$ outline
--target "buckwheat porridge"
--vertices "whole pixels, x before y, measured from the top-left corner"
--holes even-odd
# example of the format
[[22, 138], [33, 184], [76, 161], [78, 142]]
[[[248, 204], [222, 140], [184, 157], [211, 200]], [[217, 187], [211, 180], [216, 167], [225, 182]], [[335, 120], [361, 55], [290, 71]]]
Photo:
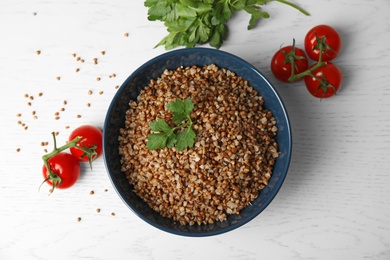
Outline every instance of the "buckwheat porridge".
[[[212, 64], [201, 67], [180, 67], [174, 70], [166, 70], [159, 78], [152, 80], [141, 92], [136, 101], [130, 101], [130, 106], [126, 114], [125, 127], [120, 130], [119, 140], [122, 170], [134, 188], [134, 192], [153, 209], [163, 216], [188, 225], [212, 223], [225, 220], [230, 214], [237, 214], [257, 198], [259, 191], [267, 185], [272, 173], [274, 163], [278, 155], [278, 146], [275, 139], [277, 132], [276, 122], [271, 112], [263, 107], [264, 100], [248, 83], [245, 79], [226, 69], [220, 68]], [[190, 98], [195, 105], [190, 117], [194, 122], [193, 129], [196, 134], [194, 145], [180, 152], [173, 148], [164, 148], [150, 151], [146, 146], [148, 136], [151, 132], [149, 124], [157, 118], [164, 119], [168, 124], [172, 122], [172, 112], [166, 109], [167, 104], [177, 98], [183, 100]]]

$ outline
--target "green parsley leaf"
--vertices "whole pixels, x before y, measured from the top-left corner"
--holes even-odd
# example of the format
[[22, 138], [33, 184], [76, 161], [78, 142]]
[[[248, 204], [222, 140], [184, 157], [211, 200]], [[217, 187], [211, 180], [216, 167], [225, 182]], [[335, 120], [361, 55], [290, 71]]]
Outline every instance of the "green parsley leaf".
[[265, 18], [271, 17], [267, 12], [261, 10], [261, 6], [273, 1], [288, 5], [296, 9], [306, 15], [310, 15], [308, 12], [293, 3], [286, 0], [145, 0], [144, 4], [148, 9], [148, 19], [151, 21], [161, 20], [167, 29], [168, 33], [155, 47], [164, 46], [167, 50], [182, 46], [189, 48], [199, 44], [209, 43], [209, 45], [218, 49], [227, 38], [228, 30], [227, 24], [234, 12], [245, 11], [250, 15], [248, 30], [253, 29], [259, 20]]
[[224, 24], [218, 24], [220, 25], [216, 25], [209, 42], [210, 46], [215, 47], [213, 48], [219, 49], [223, 41], [227, 38], [228, 30], [227, 26]]
[[165, 121], [161, 119], [158, 119], [150, 123], [150, 129], [156, 133], [147, 136], [149, 141], [147, 144], [147, 148], [150, 150], [154, 150], [165, 147], [165, 146], [169, 146], [173, 147], [174, 143], [176, 139], [176, 135], [174, 132], [174, 128], [170, 127]]
[[183, 5], [176, 5], [178, 17], [183, 17], [187, 18], [196, 17], [197, 13], [195, 10], [190, 8], [190, 7]]
[[167, 15], [171, 12], [172, 12], [172, 7], [168, 5], [167, 4], [165, 1], [152, 1], [149, 0], [145, 1], [145, 6], [149, 7], [148, 12], [148, 19], [151, 21], [161, 20], [165, 20]]
[[256, 23], [259, 19], [265, 18], [269, 18], [270, 17], [269, 13], [261, 11], [260, 12], [260, 8], [258, 8], [255, 6], [249, 6], [242, 9], [244, 10], [248, 13], [252, 15], [251, 16], [248, 27], [248, 30], [252, 29], [255, 27]]
[[194, 144], [194, 140], [196, 136], [195, 132], [191, 129], [193, 128], [188, 128], [183, 131], [178, 132], [177, 134], [177, 138], [176, 147], [178, 151], [182, 151], [188, 147], [192, 147]]
[[192, 9], [194, 10], [199, 14], [205, 13], [210, 11], [212, 8], [212, 3], [205, 3], [201, 1], [187, 0], [180, 0], [181, 5], [187, 6]]
[[173, 117], [173, 121], [177, 124], [172, 127], [164, 120], [159, 118], [154, 121], [150, 123], [149, 127], [153, 133], [148, 135], [148, 141], [146, 145], [149, 150], [154, 150], [166, 147], [171, 148], [175, 146], [178, 151], [182, 151], [188, 147], [193, 147], [196, 135], [192, 128], [193, 122], [190, 116], [192, 109], [193, 111], [194, 105], [191, 99], [187, 98], [183, 103], [179, 98], [171, 102], [167, 105], [167, 109], [172, 111]]
[[223, 2], [219, 2], [221, 3], [215, 5], [215, 8], [213, 14], [214, 14], [211, 20], [211, 21], [213, 25], [224, 24], [231, 18], [233, 11], [227, 1]]
[[154, 120], [156, 121], [151, 122], [149, 126], [152, 131], [157, 132], [167, 132], [171, 130], [172, 128], [163, 120], [158, 118], [158, 119]]
[[[168, 136], [166, 143], [166, 147], [170, 148], [174, 147], [178, 140], [178, 138], [176, 134], [174, 132], [173, 134]], [[163, 148], [162, 146], [161, 148]]]
[[190, 98], [187, 98], [183, 103], [180, 99], [176, 99], [176, 100], [171, 102], [167, 105], [167, 109], [173, 112], [173, 120], [176, 124], [180, 124], [182, 121], [187, 120], [191, 120], [190, 115], [191, 111], [193, 110], [194, 106]]
[[163, 148], [167, 146], [168, 138], [169, 140], [173, 139], [177, 139], [173, 136], [170, 135], [174, 133], [172, 132], [160, 132], [162, 133], [157, 133], [148, 135], [148, 140], [149, 140], [146, 145], [149, 150], [155, 150], [161, 148]]

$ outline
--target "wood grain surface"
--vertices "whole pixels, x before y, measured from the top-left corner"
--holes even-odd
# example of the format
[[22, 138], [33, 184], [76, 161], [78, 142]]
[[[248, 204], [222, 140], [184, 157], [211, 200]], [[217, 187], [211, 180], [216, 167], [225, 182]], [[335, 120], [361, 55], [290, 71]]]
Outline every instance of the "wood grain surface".
[[[102, 127], [107, 109], [119, 86], [138, 67], [155, 56], [165, 52], [163, 48], [153, 48], [166, 33], [162, 23], [147, 21], [147, 10], [142, 1], [126, 0], [88, 0], [78, 1], [56, 0], [0, 0], [0, 111], [1, 119], [0, 148], [2, 164], [0, 170], [0, 259], [173, 259], [224, 259], [228, 260], [283, 259], [367, 259], [390, 260], [390, 84], [390, 1], [384, 0], [363, 1], [293, 0], [312, 14], [308, 17], [278, 2], [271, 2], [263, 7], [272, 17], [262, 21], [251, 31], [245, 30], [250, 17], [244, 13], [236, 14], [229, 23], [230, 34], [221, 49], [245, 59], [261, 71], [274, 85], [286, 105], [291, 122], [293, 134], [293, 157], [288, 175], [280, 192], [264, 212], [243, 227], [219, 236], [200, 238], [178, 237], [153, 228], [141, 220], [127, 208], [116, 193], [109, 179], [102, 159], [96, 160], [92, 172], [84, 164], [81, 179], [72, 189], [57, 191], [49, 196], [47, 184], [38, 189], [42, 181], [41, 171], [43, 150], [52, 148], [51, 131], [59, 132], [58, 143], [64, 143], [72, 129], [82, 124], [92, 124]], [[343, 40], [341, 55], [333, 62], [343, 71], [343, 87], [336, 97], [321, 101], [312, 97], [306, 90], [302, 82], [287, 85], [274, 79], [269, 66], [271, 58], [281, 45], [289, 45], [294, 37], [297, 45], [302, 46], [305, 33], [312, 27], [319, 24], [329, 24], [338, 30]], [[60, 119], [55, 119], [57, 111]]]

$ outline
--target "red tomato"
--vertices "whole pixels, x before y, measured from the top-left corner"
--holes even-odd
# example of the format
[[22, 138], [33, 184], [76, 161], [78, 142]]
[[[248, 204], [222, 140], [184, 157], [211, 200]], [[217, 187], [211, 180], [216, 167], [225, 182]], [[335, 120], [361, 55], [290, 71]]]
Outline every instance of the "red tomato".
[[[69, 137], [69, 142], [79, 136], [83, 137], [75, 144], [79, 147], [84, 147], [91, 148], [95, 147], [96, 155], [92, 159], [94, 160], [99, 157], [102, 153], [102, 131], [98, 128], [94, 126], [90, 125], [85, 125], [77, 128], [71, 133]], [[78, 159], [85, 162], [89, 161], [88, 156], [84, 155], [83, 157], [84, 152], [76, 147], [71, 147], [69, 152]]]
[[329, 61], [334, 59], [338, 54], [341, 48], [342, 43], [340, 36], [337, 31], [333, 28], [327, 25], [318, 25], [309, 30], [305, 37], [304, 43], [305, 49], [309, 58], [315, 61], [319, 61], [320, 51], [320, 45], [322, 45], [323, 51], [322, 57], [322, 61]]
[[271, 70], [274, 76], [279, 80], [283, 82], [291, 82], [287, 79], [289, 79], [292, 73], [292, 68], [291, 59], [295, 60], [295, 65], [294, 74], [298, 74], [307, 70], [309, 66], [307, 56], [303, 50], [295, 47], [293, 52], [293, 46], [286, 46], [276, 52], [273, 57], [271, 61]]
[[314, 96], [318, 98], [327, 98], [332, 96], [336, 94], [339, 89], [341, 85], [342, 79], [342, 74], [340, 70], [332, 62], [327, 62], [326, 65], [316, 69], [312, 72], [313, 76], [305, 76], [305, 84], [309, 92]]
[[[69, 187], [73, 186], [78, 179], [80, 175], [80, 163], [75, 157], [68, 153], [60, 152], [48, 160], [49, 166], [52, 172], [57, 175], [61, 178], [61, 182], [55, 184], [56, 188], [63, 189], [69, 188]], [[44, 165], [42, 170], [44, 178], [49, 185], [53, 186], [53, 179], [48, 178], [49, 174], [45, 165]]]

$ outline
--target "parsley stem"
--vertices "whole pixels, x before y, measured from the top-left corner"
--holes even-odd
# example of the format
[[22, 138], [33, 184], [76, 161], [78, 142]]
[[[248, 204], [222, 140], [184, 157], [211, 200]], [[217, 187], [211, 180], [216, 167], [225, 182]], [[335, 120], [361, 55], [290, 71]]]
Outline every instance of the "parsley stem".
[[173, 128], [173, 132], [179, 129], [187, 127], [187, 128], [191, 128], [193, 123], [191, 119], [188, 120], [188, 121], [180, 123], [180, 124], [174, 127]]
[[284, 0], [275, 0], [277, 1], [284, 4], [288, 5], [294, 8], [304, 14], [308, 16], [310, 16], [310, 13], [296, 5], [288, 1]]

